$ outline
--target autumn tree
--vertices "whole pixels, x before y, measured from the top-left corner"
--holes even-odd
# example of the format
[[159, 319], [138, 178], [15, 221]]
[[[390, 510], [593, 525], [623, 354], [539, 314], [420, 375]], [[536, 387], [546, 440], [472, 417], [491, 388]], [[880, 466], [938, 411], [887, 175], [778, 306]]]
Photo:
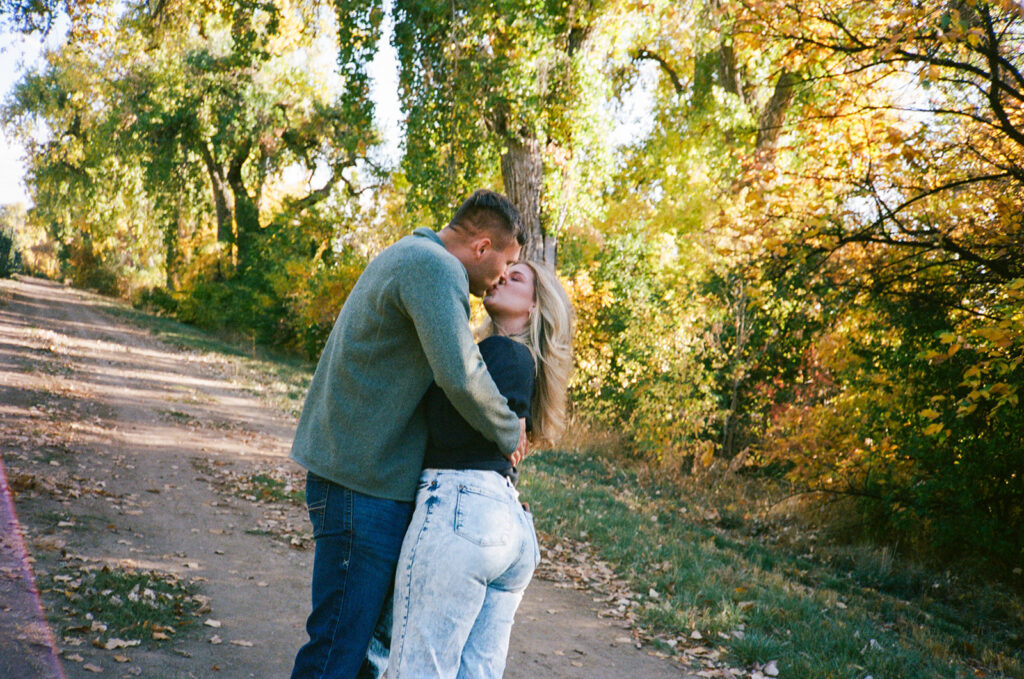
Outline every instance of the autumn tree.
[[766, 446], [797, 465], [793, 476], [823, 493], [855, 492], [873, 527], [958, 551], [968, 544], [991, 556], [1019, 552], [1021, 485], [1018, 465], [1007, 452], [1022, 439], [1017, 395], [1021, 384], [1021, 283], [1024, 248], [1022, 165], [1022, 16], [1013, 3], [846, 3], [843, 7], [770, 2], [744, 4], [738, 25], [739, 43], [782, 46], [787, 69], [802, 74], [798, 98], [779, 139], [779, 161], [771, 168], [752, 166], [748, 177], [761, 205], [737, 220], [742, 232], [774, 244], [777, 272], [811, 261], [831, 289], [818, 299], [829, 312], [824, 328], [809, 348], [824, 388], [782, 410]]

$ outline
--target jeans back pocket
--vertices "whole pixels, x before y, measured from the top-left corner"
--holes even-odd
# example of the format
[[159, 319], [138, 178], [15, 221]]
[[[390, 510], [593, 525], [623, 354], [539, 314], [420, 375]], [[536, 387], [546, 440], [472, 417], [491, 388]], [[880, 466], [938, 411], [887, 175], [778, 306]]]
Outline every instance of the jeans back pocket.
[[456, 505], [454, 530], [456, 534], [480, 546], [504, 546], [510, 541], [511, 506], [506, 498], [497, 497], [479, 489], [460, 484]]

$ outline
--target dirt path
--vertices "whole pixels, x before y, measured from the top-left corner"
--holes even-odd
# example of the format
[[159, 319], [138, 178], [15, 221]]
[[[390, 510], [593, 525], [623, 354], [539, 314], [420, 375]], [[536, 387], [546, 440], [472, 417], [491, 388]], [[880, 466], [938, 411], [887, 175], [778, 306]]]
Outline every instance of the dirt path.
[[[285, 482], [301, 478], [301, 471], [286, 459], [295, 421], [270, 407], [224, 358], [172, 347], [103, 311], [104, 299], [44, 280], [0, 281], [0, 449], [15, 496], [15, 504], [47, 609], [58, 617], [75, 595], [53, 584], [68, 581], [68, 568], [154, 571], [197, 582], [206, 607], [198, 619], [211, 622], [197, 633], [170, 631], [168, 641], [110, 649], [94, 647], [95, 630], [83, 629], [57, 639], [67, 677], [285, 677], [303, 639], [312, 558], [304, 509], [284, 501], [258, 502], [237, 484], [258, 474]], [[628, 631], [597, 615], [592, 596], [537, 579], [529, 588], [514, 630], [507, 678], [558, 678], [681, 677], [680, 667], [631, 646]]]

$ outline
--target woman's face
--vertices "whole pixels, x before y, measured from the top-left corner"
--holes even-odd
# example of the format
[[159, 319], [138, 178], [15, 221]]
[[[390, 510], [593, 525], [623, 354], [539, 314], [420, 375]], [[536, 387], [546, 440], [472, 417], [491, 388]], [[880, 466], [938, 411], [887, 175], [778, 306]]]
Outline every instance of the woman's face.
[[511, 266], [495, 285], [488, 290], [483, 300], [484, 306], [491, 318], [503, 328], [520, 327], [526, 323], [534, 306], [535, 278], [533, 270], [523, 262]]

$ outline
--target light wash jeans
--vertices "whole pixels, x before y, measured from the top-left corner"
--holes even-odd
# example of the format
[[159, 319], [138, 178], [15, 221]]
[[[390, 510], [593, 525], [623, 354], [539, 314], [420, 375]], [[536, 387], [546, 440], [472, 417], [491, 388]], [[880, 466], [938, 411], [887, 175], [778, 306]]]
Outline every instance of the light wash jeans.
[[500, 678], [503, 674], [514, 615], [540, 558], [532, 517], [519, 503], [517, 489], [504, 477], [494, 471], [426, 469], [421, 476], [414, 513], [401, 550], [395, 583], [391, 653], [387, 671], [388, 679], [457, 678], [461, 679]]

